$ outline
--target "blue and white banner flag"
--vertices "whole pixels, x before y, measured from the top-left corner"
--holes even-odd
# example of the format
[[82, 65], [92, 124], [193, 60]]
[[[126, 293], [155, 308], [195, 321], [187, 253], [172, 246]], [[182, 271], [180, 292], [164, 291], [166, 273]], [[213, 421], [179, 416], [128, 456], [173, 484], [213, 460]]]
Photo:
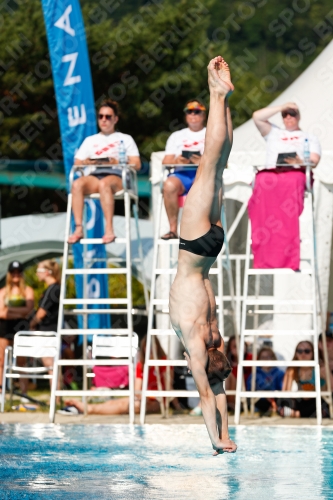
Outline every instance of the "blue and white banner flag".
[[[79, 0], [42, 0], [42, 5], [49, 47], [60, 127], [67, 184], [69, 189], [69, 176], [74, 160], [74, 154], [86, 137], [96, 133], [96, 116], [88, 53], [84, 25], [80, 7]], [[87, 217], [87, 238], [101, 238], [103, 232], [103, 220], [100, 203], [89, 199], [86, 203]], [[86, 296], [92, 298], [108, 298], [107, 275], [96, 275], [88, 275]], [[88, 256], [99, 261], [94, 263], [93, 267], [104, 268], [106, 254], [104, 245], [88, 245]], [[102, 314], [88, 314], [88, 328], [110, 328], [110, 316]], [[83, 267], [82, 245], [78, 243], [73, 246], [75, 267], [79, 268]], [[78, 298], [83, 297], [83, 280], [82, 276], [76, 276], [76, 293]], [[90, 305], [89, 308], [108, 308], [108, 306]]]

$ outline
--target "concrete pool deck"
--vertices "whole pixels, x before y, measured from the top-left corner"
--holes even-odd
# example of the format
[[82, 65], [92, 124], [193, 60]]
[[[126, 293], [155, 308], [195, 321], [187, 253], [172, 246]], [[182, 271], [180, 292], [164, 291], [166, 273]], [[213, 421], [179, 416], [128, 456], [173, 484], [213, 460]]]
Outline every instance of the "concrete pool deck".
[[[82, 415], [74, 416], [68, 416], [56, 414], [55, 423], [60, 424], [128, 424], [128, 415], [117, 415], [111, 416], [105, 415], [92, 415], [86, 416]], [[276, 426], [291, 425], [298, 426], [311, 425], [316, 426], [316, 419], [306, 419], [282, 418], [278, 416], [267, 417], [241, 418], [241, 425], [258, 426]], [[0, 414], [0, 424], [11, 423], [34, 424], [44, 424], [49, 423], [48, 413], [42, 412], [10, 412]], [[192, 417], [186, 414], [180, 414], [172, 415], [168, 418], [162, 418], [159, 414], [146, 416], [146, 424], [179, 425], [204, 424], [203, 417]], [[326, 427], [333, 427], [333, 419], [324, 418], [321, 424]], [[229, 425], [233, 425], [233, 416], [229, 416]], [[135, 423], [139, 425], [139, 415], [136, 415]]]

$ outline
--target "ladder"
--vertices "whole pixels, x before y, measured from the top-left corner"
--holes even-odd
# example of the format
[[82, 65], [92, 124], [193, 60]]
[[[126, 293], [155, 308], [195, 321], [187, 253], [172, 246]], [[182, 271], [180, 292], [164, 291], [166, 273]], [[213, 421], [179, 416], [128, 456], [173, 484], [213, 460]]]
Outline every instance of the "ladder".
[[[171, 326], [168, 318], [168, 328], [154, 328], [155, 317], [159, 314], [168, 316], [169, 291], [177, 270], [179, 239], [164, 240], [160, 238], [163, 201], [163, 184], [169, 172], [173, 172], [180, 165], [162, 165], [162, 171], [157, 206], [154, 215], [154, 244], [152, 268], [151, 290], [148, 317], [148, 325], [146, 351], [146, 358], [144, 367], [140, 416], [140, 422], [144, 425], [146, 412], [146, 397], [155, 397], [159, 399], [162, 416], [168, 417], [169, 398], [181, 397], [200, 397], [197, 390], [172, 390], [170, 367], [184, 367], [188, 365], [185, 359], [169, 359], [163, 360], [157, 359], [157, 352], [155, 340], [156, 336], [166, 336], [168, 343], [168, 354], [170, 350], [170, 339], [177, 336]], [[231, 315], [236, 338], [238, 341], [238, 330], [236, 318], [236, 309], [228, 243], [226, 238], [227, 234], [225, 213], [223, 208], [221, 216], [225, 233], [225, 246], [216, 261], [215, 266], [210, 269], [210, 275], [216, 275], [217, 279], [217, 314], [219, 327], [222, 337], [224, 333], [224, 301], [229, 301], [231, 305]], [[150, 366], [156, 368], [157, 390], [148, 390], [148, 379]], [[230, 294], [229, 296], [223, 296], [223, 268], [226, 269]], [[163, 390], [159, 367], [166, 367], [166, 388]], [[158, 284], [158, 279], [166, 278], [164, 289]], [[161, 287], [165, 296], [161, 299]], [[222, 253], [226, 250], [226, 255], [222, 259]], [[188, 168], [192, 169], [198, 166], [192, 165]], [[229, 391], [228, 394], [235, 394], [235, 391]], [[163, 268], [160, 263], [166, 264]], [[165, 405], [163, 399], [165, 397]]]
[[[256, 269], [250, 268], [251, 252], [251, 224], [249, 219], [248, 224], [244, 277], [243, 298], [239, 357], [237, 377], [235, 414], [234, 421], [236, 425], [240, 423], [241, 398], [251, 398], [251, 411], [253, 415], [255, 398], [294, 398], [303, 397], [316, 399], [317, 424], [320, 425], [322, 420], [321, 401], [322, 395], [328, 403], [332, 419], [333, 413], [332, 398], [325, 331], [325, 326], [322, 328], [323, 334], [324, 357], [327, 386], [327, 391], [321, 391], [318, 345], [319, 328], [318, 315], [322, 325], [325, 325], [321, 316], [321, 305], [316, 258], [316, 243], [313, 196], [310, 175], [310, 166], [307, 164], [306, 175], [306, 188], [305, 197], [310, 207], [309, 213], [311, 217], [310, 232], [310, 258], [301, 260], [301, 271], [295, 271], [286, 268], [278, 269]], [[313, 367], [315, 374], [315, 391], [265, 391], [255, 391], [256, 371], [257, 366], [282, 367]], [[285, 360], [257, 361], [258, 338], [263, 337], [281, 336], [279, 335], [290, 336], [295, 335], [313, 338], [314, 354], [314, 361]], [[260, 296], [260, 277], [280, 275], [290, 276], [303, 275], [308, 277], [311, 299], [284, 300], [265, 295]], [[312, 316], [312, 328], [304, 330], [290, 329], [291, 330], [260, 329], [258, 319], [260, 314], [306, 314]], [[252, 367], [251, 391], [245, 391], [241, 386], [244, 367]], [[245, 342], [249, 337], [253, 337], [253, 360], [244, 360], [244, 348]], [[270, 309], [271, 306], [304, 306], [303, 310], [284, 310]], [[249, 283], [251, 275], [255, 277], [254, 290], [254, 295], [249, 295]], [[253, 318], [253, 328], [249, 328], [247, 320], [250, 314]], [[260, 306], [269, 306], [261, 310]]]
[[[83, 238], [79, 241], [83, 246], [83, 268], [70, 268], [69, 263], [69, 248], [68, 239], [70, 232], [72, 213], [72, 194], [68, 194], [68, 200], [64, 247], [58, 322], [58, 345], [55, 363], [54, 379], [57, 380], [62, 366], [83, 366], [83, 390], [72, 390], [56, 389], [56, 384], [52, 384], [51, 401], [55, 410], [55, 400], [57, 396], [82, 396], [86, 415], [87, 399], [92, 394], [88, 387], [88, 377], [93, 375], [88, 373], [88, 368], [97, 365], [105, 366], [124, 365], [129, 366], [129, 390], [97, 390], [93, 391], [93, 396], [129, 396], [130, 400], [129, 409], [129, 422], [134, 423], [134, 362], [132, 349], [128, 348], [128, 358], [115, 360], [105, 359], [87, 359], [87, 337], [93, 334], [123, 336], [127, 336], [129, 347], [133, 342], [133, 318], [132, 289], [132, 266], [133, 262], [139, 262], [147, 308], [148, 302], [148, 295], [143, 265], [143, 253], [139, 230], [138, 209], [138, 197], [136, 172], [132, 165], [111, 165], [122, 169], [122, 190], [114, 195], [115, 200], [123, 200], [125, 215], [125, 237], [117, 237], [112, 245], [125, 244], [125, 258], [106, 258], [106, 264], [113, 264], [117, 267], [94, 268], [94, 263], [102, 260], [93, 257], [87, 248], [88, 244], [103, 245], [102, 238]], [[108, 275], [126, 275], [126, 298], [92, 298], [88, 296], [88, 276], [101, 274]], [[98, 314], [127, 315], [127, 328], [106, 328], [98, 329], [88, 328], [88, 314]], [[62, 339], [63, 335], [83, 335], [83, 359], [60, 359]], [[66, 298], [66, 281], [68, 276], [83, 275], [83, 298]], [[131, 205], [132, 203], [138, 246], [138, 258], [132, 259], [131, 238]], [[64, 317], [67, 314], [83, 317], [83, 328], [72, 329], [64, 327]], [[83, 175], [86, 165], [73, 165], [70, 177], [70, 186], [76, 173]], [[99, 194], [95, 193], [84, 198], [95, 200], [99, 199]], [[85, 212], [83, 218], [84, 233], [86, 233], [87, 225]], [[93, 166], [99, 168], [110, 168], [110, 164]], [[109, 309], [104, 308], [111, 305], [116, 305], [124, 307]], [[97, 308], [88, 308], [92, 304], [103, 307]], [[50, 420], [54, 423], [55, 413], [54, 410]], [[71, 305], [70, 309], [64, 308]]]

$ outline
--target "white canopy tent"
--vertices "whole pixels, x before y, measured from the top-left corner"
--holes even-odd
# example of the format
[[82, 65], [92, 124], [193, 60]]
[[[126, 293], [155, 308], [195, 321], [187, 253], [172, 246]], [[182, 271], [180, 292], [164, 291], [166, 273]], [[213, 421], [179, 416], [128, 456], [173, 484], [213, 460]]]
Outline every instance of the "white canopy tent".
[[[7, 218], [1, 221], [1, 225], [2, 245], [0, 253], [0, 280], [4, 278], [9, 263], [14, 260], [18, 260], [26, 265], [30, 263], [37, 262], [50, 256], [63, 256], [66, 217], [66, 213], [57, 213], [59, 214], [31, 215]], [[153, 245], [152, 223], [147, 220], [140, 220], [139, 222], [141, 239], [145, 258], [144, 257], [145, 276], [149, 283], [151, 275], [151, 260], [150, 255]], [[125, 244], [115, 245], [111, 244], [106, 245], [107, 255], [110, 257], [117, 257], [121, 258], [125, 256]], [[115, 232], [119, 237], [123, 237], [125, 229], [124, 217], [120, 216], [115, 216], [114, 220]], [[138, 257], [138, 243], [136, 239], [135, 219], [131, 219], [131, 226], [132, 234], [135, 235], [132, 249], [134, 258]]]

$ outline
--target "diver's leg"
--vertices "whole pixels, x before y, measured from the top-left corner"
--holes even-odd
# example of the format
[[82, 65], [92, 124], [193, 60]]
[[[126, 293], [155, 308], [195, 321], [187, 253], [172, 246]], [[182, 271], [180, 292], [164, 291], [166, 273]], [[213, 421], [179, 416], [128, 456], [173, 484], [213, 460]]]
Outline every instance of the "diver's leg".
[[200, 162], [194, 183], [187, 197], [181, 222], [181, 237], [190, 240], [200, 237], [208, 231], [212, 223], [220, 225], [220, 214], [222, 198], [222, 173], [227, 161], [232, 145], [232, 127], [230, 111], [228, 103], [228, 97], [233, 90], [228, 66], [220, 56], [210, 60], [208, 67], [208, 80], [210, 91], [210, 106], [205, 143], [205, 150]]

